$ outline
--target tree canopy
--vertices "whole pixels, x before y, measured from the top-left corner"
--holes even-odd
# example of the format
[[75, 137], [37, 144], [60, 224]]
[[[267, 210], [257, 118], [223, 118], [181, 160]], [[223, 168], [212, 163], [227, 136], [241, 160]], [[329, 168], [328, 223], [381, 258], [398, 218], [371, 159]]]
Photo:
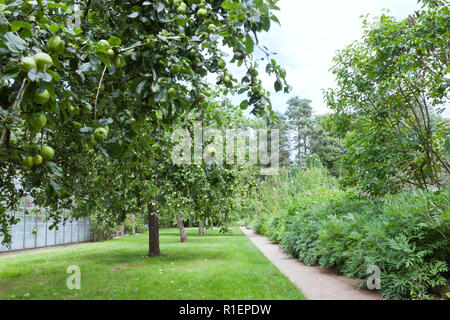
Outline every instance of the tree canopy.
[[[235, 2], [230, 0], [146, 1], [12, 1], [0, 0], [0, 232], [5, 243], [10, 240], [8, 226], [16, 222], [8, 210], [14, 209], [21, 197], [31, 193], [38, 205], [50, 208], [50, 213], [57, 221], [62, 209], [78, 207], [80, 215], [102, 205], [104, 214], [124, 218], [125, 206], [139, 206], [154, 199], [152, 179], [162, 163], [156, 160], [170, 156], [165, 138], [191, 112], [208, 112], [208, 95], [217, 89], [224, 95], [231, 93], [247, 93], [248, 97], [240, 106], [259, 116], [272, 116], [271, 105], [256, 71], [258, 64], [252, 53], [258, 48], [266, 51], [258, 42], [258, 33], [269, 30], [272, 23], [279, 23], [273, 11], [278, 10], [276, 0]], [[267, 52], [266, 71], [273, 76], [275, 89], [288, 91], [284, 71]], [[240, 80], [227, 69], [232, 64], [244, 69], [245, 74]], [[216, 83], [209, 82], [212, 77], [216, 77]]]
[[442, 186], [443, 174], [450, 174], [450, 165], [445, 154], [445, 140], [449, 133], [448, 123], [440, 120], [438, 116], [448, 103], [449, 40], [448, 33], [449, 8], [447, 1], [422, 1], [424, 8], [402, 21], [383, 15], [373, 22], [364, 21], [364, 36], [362, 40], [352, 44], [338, 54], [334, 60], [335, 64], [332, 70], [337, 80], [337, 89], [326, 91], [326, 98], [331, 109], [335, 112], [330, 122], [336, 133], [344, 139], [347, 152], [343, 155], [344, 181], [346, 185], [357, 185], [364, 191], [374, 194], [397, 192], [407, 185], [413, 185], [421, 189]]

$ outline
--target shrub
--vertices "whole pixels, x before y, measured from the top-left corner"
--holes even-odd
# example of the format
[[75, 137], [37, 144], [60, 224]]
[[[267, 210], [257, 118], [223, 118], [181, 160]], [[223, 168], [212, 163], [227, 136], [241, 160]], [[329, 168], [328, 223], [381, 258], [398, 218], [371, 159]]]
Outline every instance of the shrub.
[[146, 228], [144, 224], [144, 220], [141, 215], [130, 215], [132, 214], [128, 215], [124, 222], [125, 233], [128, 234], [132, 234], [133, 230], [134, 229], [136, 233], [145, 233], [147, 229]]
[[266, 225], [269, 216], [264, 216], [264, 215], [256, 218], [252, 225], [253, 230], [257, 233], [262, 235], [266, 235]]
[[140, 223], [142, 224], [138, 224], [136, 227], [136, 233], [145, 233], [147, 232], [147, 228], [144, 224]]
[[[343, 192], [322, 183], [324, 177], [310, 177], [311, 172], [321, 173], [315, 169], [293, 177], [286, 176], [290, 181], [305, 182], [309, 189], [305, 189], [305, 185], [287, 187], [284, 180], [277, 181], [282, 190], [297, 190], [283, 206], [287, 209], [281, 209], [273, 214], [258, 216], [253, 225], [256, 232], [267, 235], [274, 241], [279, 241], [284, 251], [310, 265], [318, 264], [322, 266], [333, 267], [348, 277], [366, 279], [369, 275], [367, 271], [369, 266], [376, 265], [381, 269], [381, 295], [386, 298], [430, 299], [436, 291], [445, 286], [450, 262], [449, 242], [450, 230], [450, 187], [439, 192], [423, 191], [408, 192], [376, 199], [364, 197], [350, 191]], [[309, 180], [315, 180], [316, 185], [311, 185]]]

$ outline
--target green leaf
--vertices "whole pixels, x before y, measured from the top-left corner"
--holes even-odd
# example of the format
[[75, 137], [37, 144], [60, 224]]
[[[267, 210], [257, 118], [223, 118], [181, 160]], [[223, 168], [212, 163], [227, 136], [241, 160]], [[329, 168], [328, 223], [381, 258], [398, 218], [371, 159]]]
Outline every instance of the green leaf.
[[146, 83], [146, 80], [144, 80], [140, 82], [136, 88], [136, 92], [139, 94], [141, 94], [144, 87]]
[[249, 53], [253, 52], [254, 48], [254, 44], [253, 39], [249, 36], [251, 35], [247, 34], [245, 41], [246, 52]]
[[47, 70], [47, 73], [51, 75], [53, 79], [57, 82], [59, 82], [61, 78], [60, 78], [59, 74], [51, 70]]
[[55, 33], [59, 30], [59, 29], [58, 25], [54, 24], [53, 24], [51, 25], [50, 25], [48, 29], [52, 32]]
[[107, 118], [105, 119], [100, 119], [99, 121], [99, 125], [102, 126], [108, 125], [113, 123], [113, 122], [112, 118]]
[[104, 145], [105, 149], [109, 156], [116, 159], [120, 159], [122, 156], [122, 148], [118, 141], [117, 143], [115, 140], [115, 142], [111, 142]]
[[54, 180], [50, 180], [50, 184], [54, 192], [59, 196], [61, 196], [61, 194], [62, 190], [60, 185], [56, 182]]
[[122, 42], [121, 39], [115, 36], [108, 38], [108, 43], [113, 47], [115, 47], [120, 46]]
[[276, 91], [277, 92], [281, 91], [283, 87], [282, 83], [278, 78], [275, 82], [274, 87]]
[[54, 175], [59, 177], [63, 177], [63, 173], [62, 169], [53, 162], [49, 161], [51, 162], [47, 162], [47, 165], [51, 170]]
[[243, 100], [240, 105], [240, 108], [244, 110], [248, 108], [249, 104], [248, 100]]
[[18, 31], [22, 28], [28, 29], [31, 30], [32, 28], [31, 24], [27, 22], [23, 21], [13, 21], [9, 24], [11, 24], [11, 28], [12, 32], [14, 32]]
[[100, 52], [98, 52], [96, 56], [109, 68], [111, 68], [111, 61], [109, 57], [104, 53]]
[[80, 132], [85, 133], [89, 132], [93, 130], [91, 127], [84, 127], [80, 129]]
[[226, 0], [226, 1], [222, 3], [222, 8], [232, 11], [233, 10], [237, 10], [241, 9], [241, 4], [238, 2], [233, 2], [229, 0]]
[[5, 43], [9, 50], [15, 53], [20, 53], [20, 51], [22, 51], [26, 49], [26, 47], [27, 43], [22, 39], [11, 32], [7, 32], [4, 36], [4, 39]]

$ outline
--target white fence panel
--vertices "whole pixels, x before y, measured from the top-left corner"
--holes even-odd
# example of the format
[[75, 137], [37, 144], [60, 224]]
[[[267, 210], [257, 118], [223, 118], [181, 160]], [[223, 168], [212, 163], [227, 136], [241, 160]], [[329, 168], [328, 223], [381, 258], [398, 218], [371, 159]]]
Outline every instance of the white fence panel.
[[[16, 214], [15, 217], [21, 221], [17, 224], [11, 227], [12, 242], [8, 245], [0, 245], [0, 252], [1, 252], [50, 246], [87, 241], [91, 241], [93, 238], [93, 233], [90, 232], [90, 221], [86, 218], [82, 218], [78, 220], [66, 220], [65, 224], [61, 221], [58, 225], [58, 231], [54, 227], [51, 231], [49, 228], [54, 221], [51, 219], [47, 221], [44, 216], [28, 214]], [[3, 238], [0, 237], [0, 244]]]

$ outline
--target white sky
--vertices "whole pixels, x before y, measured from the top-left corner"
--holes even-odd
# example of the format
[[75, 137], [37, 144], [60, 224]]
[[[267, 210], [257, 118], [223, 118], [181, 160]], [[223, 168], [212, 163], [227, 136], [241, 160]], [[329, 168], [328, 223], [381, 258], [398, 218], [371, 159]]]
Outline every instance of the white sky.
[[[373, 17], [381, 15], [383, 9], [388, 9], [390, 15], [402, 19], [421, 7], [416, 0], [318, 0], [311, 1], [300, 0], [280, 0], [278, 5], [282, 11], [275, 12], [281, 23], [281, 28], [276, 23], [272, 26], [271, 30], [260, 37], [260, 43], [264, 44], [277, 54], [275, 57], [277, 61], [287, 72], [287, 79], [293, 89], [289, 95], [282, 93], [275, 94], [271, 96], [274, 109], [281, 112], [286, 111], [286, 102], [290, 97], [295, 95], [312, 100], [312, 104], [315, 114], [321, 114], [329, 112], [322, 98], [322, 89], [334, 87], [334, 78], [329, 70], [332, 65], [332, 59], [338, 50], [342, 49], [352, 42], [361, 38], [362, 32], [362, 22], [361, 15], [369, 14]], [[274, 78], [263, 77], [264, 88], [273, 91]], [[264, 62], [260, 71], [260, 76], [264, 75]]]

